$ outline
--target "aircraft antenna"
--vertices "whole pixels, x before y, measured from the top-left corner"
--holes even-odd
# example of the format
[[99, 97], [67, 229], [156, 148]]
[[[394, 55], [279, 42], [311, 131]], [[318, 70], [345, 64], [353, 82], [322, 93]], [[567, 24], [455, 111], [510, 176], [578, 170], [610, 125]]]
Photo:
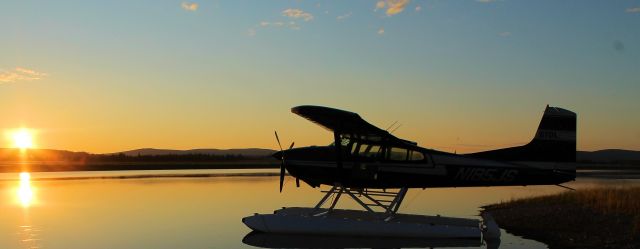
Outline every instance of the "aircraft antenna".
[[396, 128], [391, 131], [390, 134], [391, 134], [396, 131], [396, 130], [402, 126], [402, 124], [399, 124]]
[[389, 131], [389, 129], [390, 129], [399, 121], [397, 120], [391, 124], [391, 125], [384, 130]]

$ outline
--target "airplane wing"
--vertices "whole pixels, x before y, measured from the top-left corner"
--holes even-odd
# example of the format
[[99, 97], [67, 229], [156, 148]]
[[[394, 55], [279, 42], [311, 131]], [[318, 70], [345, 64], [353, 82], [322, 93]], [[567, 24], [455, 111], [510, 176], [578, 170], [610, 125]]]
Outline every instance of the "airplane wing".
[[395, 137], [385, 130], [379, 128], [369, 123], [360, 117], [357, 113], [326, 107], [318, 106], [305, 105], [291, 108], [292, 112], [321, 126], [335, 133], [355, 135], [363, 138], [367, 140], [395, 140], [399, 142], [404, 142], [413, 144], [417, 143]]

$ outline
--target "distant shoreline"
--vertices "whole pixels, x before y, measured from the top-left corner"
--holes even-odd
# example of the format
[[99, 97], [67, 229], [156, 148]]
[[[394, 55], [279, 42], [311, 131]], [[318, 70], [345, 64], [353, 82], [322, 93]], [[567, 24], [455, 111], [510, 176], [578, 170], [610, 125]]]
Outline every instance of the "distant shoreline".
[[[49, 177], [31, 178], [30, 181], [47, 181], [70, 180], [98, 180], [119, 179], [117, 180], [126, 179], [134, 179], [157, 178], [201, 178], [224, 177], [266, 177], [277, 176], [280, 174], [276, 172], [249, 172], [245, 173], [239, 172], [235, 172], [233, 173], [186, 173], [174, 174], [176, 173], [168, 174], [144, 174], [122, 175], [107, 175], [85, 176], [75, 176], [53, 177]], [[5, 181], [15, 181], [18, 179], [1, 179], [0, 177], [0, 182]]]
[[191, 162], [187, 161], [167, 162], [107, 162], [85, 163], [51, 162], [20, 162], [0, 163], [0, 173], [38, 172], [64, 172], [87, 171], [118, 171], [141, 170], [183, 170], [206, 169], [260, 169], [279, 168], [279, 163], [274, 160], [253, 160], [249, 161], [217, 162]]
[[578, 162], [576, 163], [572, 163], [576, 165], [576, 169], [581, 170], [640, 170], [640, 164], [616, 163], [590, 163], [592, 162], [584, 163]]
[[[274, 159], [268, 158], [260, 159], [247, 159], [220, 161], [191, 161], [187, 160], [167, 161], [113, 161], [81, 162], [75, 161], [71, 162], [65, 161], [0, 161], [0, 173], [39, 172], [63, 172], [86, 171], [116, 171], [139, 170], [181, 170], [204, 169], [260, 169], [279, 168], [280, 162]], [[640, 166], [634, 165], [606, 164], [590, 164], [574, 163], [578, 173], [578, 177], [615, 178], [618, 179], [623, 178], [640, 179]]]

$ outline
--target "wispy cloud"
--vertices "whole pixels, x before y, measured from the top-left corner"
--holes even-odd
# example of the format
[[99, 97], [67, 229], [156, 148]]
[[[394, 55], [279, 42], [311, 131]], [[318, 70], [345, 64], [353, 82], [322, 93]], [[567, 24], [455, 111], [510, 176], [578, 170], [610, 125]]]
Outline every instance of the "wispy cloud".
[[511, 36], [512, 33], [508, 31], [504, 31], [506, 32], [502, 32], [498, 34], [499, 36], [503, 37], [507, 37]]
[[280, 27], [284, 27], [295, 30], [300, 29], [296, 22], [292, 21], [288, 22], [273, 22], [261, 21], [258, 26], [263, 28], [270, 27], [276, 27], [276, 28]]
[[387, 15], [389, 16], [397, 14], [403, 11], [410, 1], [411, 0], [387, 0], [387, 4], [388, 8], [386, 12]]
[[383, 35], [385, 31], [383, 27], [380, 27], [377, 32], [378, 35]]
[[[300, 30], [301, 28], [297, 21], [290, 20], [281, 20], [277, 21], [262, 21], [257, 24], [253, 27], [247, 30], [247, 36], [255, 36], [259, 30], [263, 29], [274, 28], [280, 28], [294, 30]], [[298, 19], [303, 20], [305, 23], [314, 19], [313, 15], [307, 12], [303, 11], [299, 9], [295, 9], [289, 8], [281, 12], [282, 16], [287, 17], [293, 19]]]
[[314, 16], [311, 14], [307, 12], [305, 12], [299, 9], [292, 9], [290, 8], [283, 11], [282, 10], [282, 15], [288, 17], [296, 19], [302, 19], [305, 21], [310, 21], [314, 19]]
[[22, 81], [26, 81], [39, 80], [47, 76], [47, 74], [33, 70], [21, 67], [17, 67], [11, 70], [0, 70], [0, 82], [5, 83], [15, 82]]
[[422, 9], [423, 8], [419, 5], [415, 7], [415, 11], [418, 12], [420, 12]]
[[350, 12], [343, 15], [339, 16], [336, 17], [337, 20], [341, 20], [346, 19], [350, 17], [351, 17], [352, 13], [353, 12]]
[[294, 30], [299, 30], [300, 26], [294, 21], [285, 22], [281, 21], [272, 22], [266, 21], [262, 21], [250, 29], [248, 29], [247, 34], [249, 36], [254, 36], [256, 35], [258, 30], [260, 29], [275, 28], [284, 28]]
[[294, 30], [299, 30], [300, 28], [300, 26], [295, 22], [292, 21], [287, 24], [286, 25], [287, 28]]
[[625, 12], [630, 13], [640, 13], [640, 7], [634, 7], [632, 8], [627, 8], [625, 11]]
[[379, 9], [383, 9], [386, 8], [386, 12], [387, 16], [390, 16], [398, 14], [402, 12], [406, 7], [409, 4], [410, 0], [381, 0], [376, 3], [376, 7], [375, 10]]
[[477, 2], [484, 3], [489, 3], [496, 2], [496, 0], [476, 0]]
[[190, 2], [183, 2], [182, 1], [181, 6], [184, 10], [190, 11], [194, 11], [198, 10], [199, 6], [199, 4], [198, 3]]

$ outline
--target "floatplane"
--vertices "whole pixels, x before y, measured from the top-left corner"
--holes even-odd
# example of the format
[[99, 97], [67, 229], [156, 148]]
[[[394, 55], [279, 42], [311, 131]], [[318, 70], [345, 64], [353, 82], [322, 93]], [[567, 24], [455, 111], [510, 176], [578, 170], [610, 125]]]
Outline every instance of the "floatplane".
[[[280, 150], [272, 156], [281, 161], [279, 186], [281, 193], [286, 172], [294, 178], [298, 187], [301, 181], [315, 188], [324, 185], [331, 187], [314, 207], [290, 207], [277, 210], [272, 214], [255, 214], [242, 219], [243, 223], [253, 230], [253, 238], [264, 236], [258, 234], [287, 234], [331, 236], [336, 235], [362, 237], [460, 239], [468, 238], [499, 239], [500, 229], [490, 217], [483, 216], [482, 220], [397, 213], [409, 189], [416, 188], [500, 186], [556, 185], [575, 180], [576, 174], [575, 167], [567, 162], [575, 162], [576, 140], [576, 114], [563, 108], [547, 106], [533, 139], [527, 144], [520, 146], [467, 154], [450, 153], [421, 147], [414, 142], [396, 137], [387, 130], [381, 129], [367, 122], [356, 113], [327, 107], [306, 105], [292, 108], [292, 112], [333, 132], [333, 141], [331, 145], [293, 148], [293, 142], [288, 149], [283, 150], [277, 132], [275, 134]], [[344, 196], [352, 199], [361, 206], [363, 210], [336, 209], [337, 202]]]

